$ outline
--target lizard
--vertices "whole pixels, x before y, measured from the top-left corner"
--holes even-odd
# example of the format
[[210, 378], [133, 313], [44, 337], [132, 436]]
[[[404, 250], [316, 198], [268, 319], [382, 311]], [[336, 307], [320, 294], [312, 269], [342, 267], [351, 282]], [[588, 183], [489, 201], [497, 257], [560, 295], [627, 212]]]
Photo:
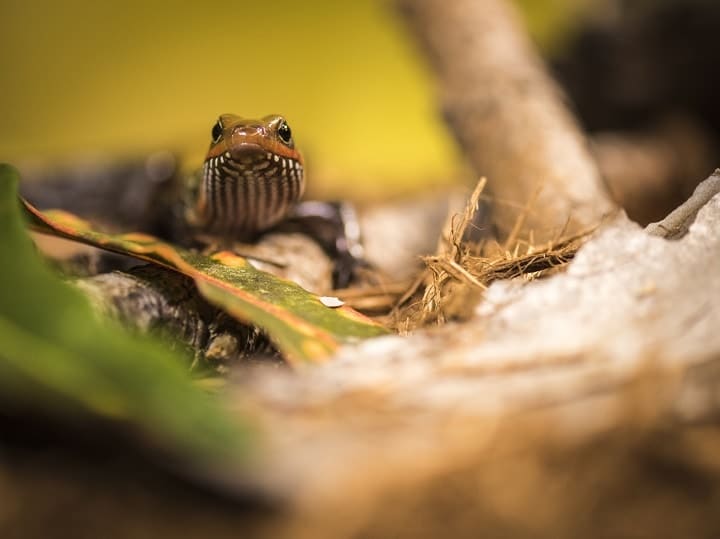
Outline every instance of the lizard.
[[281, 227], [299, 228], [315, 238], [335, 261], [333, 277], [335, 287], [344, 287], [349, 283], [356, 267], [364, 262], [357, 219], [351, 206], [344, 203], [300, 201], [305, 189], [305, 172], [303, 156], [296, 146], [292, 131], [286, 119], [280, 115], [269, 115], [259, 119], [248, 119], [232, 114], [221, 114], [211, 128], [211, 142], [202, 168], [188, 183], [183, 195], [183, 220], [192, 233], [210, 240], [219, 240], [222, 244], [234, 241], [252, 241], [265, 232]]

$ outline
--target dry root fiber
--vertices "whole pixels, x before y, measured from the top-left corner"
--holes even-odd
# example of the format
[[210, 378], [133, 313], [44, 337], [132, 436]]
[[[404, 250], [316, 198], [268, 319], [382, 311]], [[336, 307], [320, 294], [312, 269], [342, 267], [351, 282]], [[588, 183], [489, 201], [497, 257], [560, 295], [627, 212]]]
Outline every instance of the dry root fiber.
[[540, 245], [533, 245], [531, 232], [529, 240], [517, 237], [532, 206], [527, 206], [518, 217], [510, 235], [502, 245], [495, 241], [485, 241], [475, 244], [464, 241], [473, 225], [486, 182], [484, 178], [479, 181], [468, 202], [462, 215], [452, 214], [447, 220], [435, 255], [424, 257], [426, 268], [399, 299], [392, 315], [392, 324], [403, 333], [426, 324], [441, 324], [449, 320], [462, 320], [468, 318], [490, 284], [496, 280], [521, 278], [528, 281], [546, 276], [560, 269], [569, 262], [592, 230], [550, 241]]

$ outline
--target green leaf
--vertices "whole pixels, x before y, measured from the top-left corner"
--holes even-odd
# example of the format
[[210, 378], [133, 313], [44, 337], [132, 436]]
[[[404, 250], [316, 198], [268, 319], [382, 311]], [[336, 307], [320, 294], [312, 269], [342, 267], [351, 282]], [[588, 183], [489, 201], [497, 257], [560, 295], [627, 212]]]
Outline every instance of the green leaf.
[[127, 255], [173, 269], [193, 278], [204, 297], [242, 322], [260, 327], [290, 362], [297, 364], [323, 360], [333, 353], [341, 344], [355, 342], [361, 339], [388, 334], [386, 329], [348, 307], [332, 308], [325, 306], [316, 295], [309, 293], [297, 284], [254, 268], [246, 259], [224, 251], [207, 256], [166, 243], [150, 235], [137, 233], [113, 235], [93, 230], [91, 224], [70, 213], [60, 210], [41, 212], [23, 200], [31, 228], [35, 231], [81, 242], [97, 247]]
[[155, 340], [127, 334], [120, 328], [98, 318], [83, 295], [54, 274], [39, 256], [27, 233], [17, 195], [18, 174], [11, 166], [0, 164], [0, 351], [0, 390], [3, 402], [61, 419], [80, 413], [129, 426], [170, 452], [201, 460], [237, 457], [246, 445], [248, 432], [221, 409], [215, 398], [196, 387], [183, 367], [184, 362]]

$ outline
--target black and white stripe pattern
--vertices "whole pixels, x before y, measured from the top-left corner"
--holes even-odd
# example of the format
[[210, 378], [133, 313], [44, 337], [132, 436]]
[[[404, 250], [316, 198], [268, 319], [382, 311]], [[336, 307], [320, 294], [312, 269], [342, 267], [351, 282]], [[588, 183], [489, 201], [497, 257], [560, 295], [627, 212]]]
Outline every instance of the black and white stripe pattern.
[[240, 239], [250, 238], [257, 233], [267, 229], [281, 221], [292, 207], [298, 202], [304, 191], [304, 178], [303, 167], [300, 161], [264, 151], [256, 151], [247, 153], [234, 160], [229, 152], [206, 160], [203, 170], [202, 188], [206, 202], [204, 209], [205, 215], [198, 215], [206, 230], [215, 234]]

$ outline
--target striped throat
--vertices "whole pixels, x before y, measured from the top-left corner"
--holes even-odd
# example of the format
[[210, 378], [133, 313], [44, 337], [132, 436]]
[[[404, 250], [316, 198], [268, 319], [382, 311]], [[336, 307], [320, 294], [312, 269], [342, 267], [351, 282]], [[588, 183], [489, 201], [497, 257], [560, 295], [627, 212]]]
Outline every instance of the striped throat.
[[295, 147], [290, 128], [283, 117], [276, 115], [266, 116], [260, 120], [249, 120], [230, 114], [222, 114], [211, 130], [212, 141], [205, 160], [196, 200], [190, 216], [192, 223], [202, 231], [229, 239], [248, 239], [282, 221], [302, 196], [304, 189], [304, 173], [302, 156]]

